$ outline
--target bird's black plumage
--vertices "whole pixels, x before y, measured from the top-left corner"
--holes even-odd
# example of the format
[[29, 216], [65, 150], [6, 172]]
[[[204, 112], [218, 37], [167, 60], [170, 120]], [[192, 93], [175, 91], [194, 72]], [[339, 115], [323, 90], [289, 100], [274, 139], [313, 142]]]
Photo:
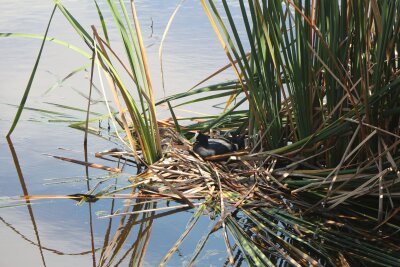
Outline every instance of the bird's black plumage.
[[199, 132], [196, 138], [196, 141], [193, 147], [193, 151], [198, 154], [203, 158], [211, 156], [223, 154], [235, 151], [237, 150], [237, 145], [236, 145], [232, 143], [227, 139], [223, 138], [211, 138], [203, 133]]

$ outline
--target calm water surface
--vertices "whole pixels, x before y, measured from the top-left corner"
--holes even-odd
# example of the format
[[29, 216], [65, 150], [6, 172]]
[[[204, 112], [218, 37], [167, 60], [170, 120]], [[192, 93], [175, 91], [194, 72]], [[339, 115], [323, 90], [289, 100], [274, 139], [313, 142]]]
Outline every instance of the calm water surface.
[[[46, 43], [41, 62], [26, 106], [60, 112], [61, 114], [25, 110], [13, 135], [12, 140], [23, 176], [18, 176], [10, 149], [5, 138], [16, 110], [14, 105], [18, 105], [32, 69], [40, 46], [40, 41], [22, 38], [0, 38], [0, 45], [0, 224], [0, 266], [100, 266], [99, 259], [106, 238], [112, 239], [120, 225], [126, 225], [118, 216], [111, 220], [98, 217], [124, 207], [124, 201], [101, 200], [95, 203], [78, 206], [73, 200], [54, 199], [33, 201], [29, 208], [25, 205], [18, 207], [4, 208], [16, 202], [9, 201], [21, 195], [63, 195], [87, 192], [84, 167], [50, 158], [46, 154], [56, 155], [83, 160], [83, 132], [67, 127], [68, 123], [55, 121], [84, 119], [84, 113], [56, 107], [54, 103], [83, 108], [88, 104], [82, 95], [88, 95], [88, 73], [79, 73], [60, 86], [53, 86], [72, 71], [88, 63], [87, 59], [65, 48], [52, 43]], [[167, 95], [186, 90], [228, 62], [198, 1], [187, 0], [184, 4], [175, 19], [168, 35], [164, 50], [165, 88]], [[158, 49], [164, 29], [171, 14], [179, 1], [136, 1], [139, 16], [148, 53], [156, 97], [160, 100], [164, 94], [161, 88], [158, 55]], [[44, 33], [52, 7], [52, 1], [27, 0], [23, 1], [2, 0], [0, 4], [0, 32]], [[145, 266], [156, 266], [180, 236], [194, 212], [185, 211], [154, 220], [149, 243], [143, 262]], [[215, 222], [203, 216], [180, 249], [168, 262], [168, 266], [183, 266], [187, 264], [199, 240], [207, 234]], [[222, 266], [226, 260], [225, 247], [221, 233], [217, 233], [209, 239], [199, 258], [197, 266]], [[93, 23], [100, 29], [96, 11], [92, 0], [68, 0], [63, 2], [74, 16], [88, 29]], [[48, 36], [56, 37], [88, 50], [83, 42], [79, 40], [60, 12], [57, 11]], [[112, 265], [128, 266], [139, 229], [137, 224], [131, 228], [130, 234]], [[105, 138], [90, 136], [88, 145], [89, 161], [115, 166], [116, 164], [96, 159], [93, 153], [118, 146]], [[115, 183], [120, 187], [129, 184], [126, 178], [135, 173], [135, 168], [126, 168], [127, 173], [99, 186], [98, 190]], [[101, 170], [89, 169], [90, 187], [94, 186], [109, 174]], [[213, 109], [205, 109], [200, 105], [190, 106], [193, 111], [205, 113], [215, 113]], [[98, 1], [110, 26], [112, 21], [104, 1]], [[112, 43], [121, 49], [115, 30], [111, 29]], [[231, 73], [221, 74], [216, 81], [222, 81], [233, 77]], [[94, 110], [104, 114], [107, 110], [101, 105], [95, 105]], [[167, 111], [159, 109], [160, 116], [169, 116]], [[108, 126], [105, 120], [101, 126]], [[167, 203], [159, 203], [160, 208]], [[153, 33], [150, 27], [153, 21]], [[92, 245], [96, 252], [92, 254]], [[47, 93], [49, 88], [55, 88]], [[179, 114], [187, 116], [192, 114]]]

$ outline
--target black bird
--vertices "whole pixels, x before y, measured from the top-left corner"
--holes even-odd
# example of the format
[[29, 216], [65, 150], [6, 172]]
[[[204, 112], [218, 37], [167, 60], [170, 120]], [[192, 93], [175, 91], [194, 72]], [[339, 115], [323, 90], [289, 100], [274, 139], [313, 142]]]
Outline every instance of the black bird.
[[237, 145], [232, 143], [227, 139], [223, 138], [210, 138], [209, 136], [199, 132], [196, 137], [196, 140], [193, 147], [193, 151], [199, 155], [203, 158], [211, 156], [223, 154], [235, 151], [238, 149]]

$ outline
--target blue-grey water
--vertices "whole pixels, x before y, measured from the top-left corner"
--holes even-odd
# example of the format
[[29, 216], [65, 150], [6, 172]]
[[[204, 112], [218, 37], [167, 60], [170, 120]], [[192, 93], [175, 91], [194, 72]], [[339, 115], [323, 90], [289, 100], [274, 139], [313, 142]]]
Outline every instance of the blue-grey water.
[[[89, 81], [87, 72], [80, 72], [61, 84], [56, 85], [70, 72], [89, 63], [88, 59], [70, 50], [53, 43], [46, 43], [26, 107], [61, 112], [57, 114], [25, 109], [12, 138], [22, 175], [18, 175], [9, 146], [5, 138], [29, 78], [41, 44], [41, 40], [25, 38], [0, 38], [0, 246], [0, 266], [100, 266], [100, 256], [105, 239], [116, 237], [121, 218], [116, 216], [112, 221], [98, 217], [124, 207], [125, 201], [102, 200], [95, 203], [78, 206], [74, 200], [50, 198], [32, 201], [29, 209], [25, 202], [13, 201], [25, 194], [41, 196], [87, 193], [85, 167], [46, 156], [49, 154], [84, 160], [83, 145], [84, 132], [68, 127], [66, 120], [82, 120], [86, 113], [54, 106], [58, 104], [85, 109], [88, 101], [81, 95], [88, 95]], [[198, 1], [187, 0], [183, 4], [172, 25], [164, 46], [165, 95], [186, 91], [201, 80], [228, 63], [225, 55]], [[179, 1], [165, 0], [150, 1], [138, 0], [136, 4], [148, 56], [152, 80], [156, 98], [161, 99], [164, 95], [161, 85], [158, 51], [162, 35], [169, 18]], [[0, 32], [44, 34], [53, 6], [52, 1], [27, 0], [23, 1], [1, 0], [0, 5]], [[144, 266], [156, 266], [183, 232], [193, 213], [189, 210], [153, 220], [150, 239], [142, 262]], [[180, 248], [171, 258], [167, 266], [187, 266], [200, 239], [204, 237], [216, 222], [203, 215], [199, 222]], [[198, 258], [197, 266], [222, 266], [227, 259], [225, 246], [221, 232], [213, 234]], [[91, 25], [101, 28], [93, 0], [66, 0], [61, 1], [85, 28], [89, 30]], [[70, 43], [90, 52], [60, 12], [56, 12], [48, 35]], [[139, 227], [136, 224], [111, 265], [130, 266]], [[116, 147], [115, 143], [108, 141], [106, 129], [103, 138], [90, 135], [88, 143], [89, 161], [112, 166], [117, 164], [95, 158], [93, 153]], [[123, 50], [105, 1], [99, 0], [99, 5], [103, 12], [110, 29], [111, 42], [115, 48]], [[135, 173], [135, 169], [131, 167], [122, 175], [99, 185], [98, 190], [114, 183], [119, 187], [130, 184], [126, 179]], [[92, 187], [109, 174], [104, 171], [89, 168], [90, 186]], [[186, 109], [203, 114], [212, 114], [218, 110], [210, 108], [204, 108], [204, 104], [194, 104]], [[235, 77], [228, 71], [212, 81], [222, 81]], [[92, 109], [103, 114], [107, 112], [103, 104], [95, 104]], [[160, 107], [160, 117], [170, 116], [167, 110]], [[183, 111], [177, 111], [178, 115], [185, 116], [194, 115]], [[5, 207], [16, 204], [23, 204], [18, 207]], [[98, 84], [98, 78], [96, 74], [94, 83]], [[103, 121], [102, 126], [107, 127], [107, 121]], [[167, 205], [161, 201], [158, 207]], [[98, 94], [93, 98], [102, 100]], [[92, 251], [92, 241], [96, 252]]]

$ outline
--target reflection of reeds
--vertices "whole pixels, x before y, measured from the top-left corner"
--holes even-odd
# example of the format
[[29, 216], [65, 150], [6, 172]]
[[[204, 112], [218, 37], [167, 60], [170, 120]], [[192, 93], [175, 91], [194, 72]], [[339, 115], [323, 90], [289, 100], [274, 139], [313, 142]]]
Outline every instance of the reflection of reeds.
[[[24, 196], [29, 196], [28, 190], [23, 175], [22, 170], [19, 163], [18, 157], [13, 145], [11, 138], [8, 136], [6, 137], [12, 156], [19, 180]], [[26, 201], [28, 211], [32, 224], [35, 234], [42, 261], [44, 266], [46, 266], [46, 264], [44, 256], [38, 229], [34, 215], [32, 207], [30, 204], [30, 200], [26, 198], [25, 202]]]
[[[6, 226], [31, 245], [36, 246], [40, 249], [40, 246], [43, 251], [47, 251], [58, 255], [73, 256], [80, 256], [87, 255], [92, 253], [92, 250], [85, 251], [73, 253], [65, 252], [51, 248], [44, 246], [41, 243], [40, 245], [27, 237], [19, 231], [11, 224], [7, 222], [1, 217], [0, 216], [0, 221]], [[98, 250], [100, 249], [96, 249], [96, 251]]]
[[180, 237], [171, 248], [160, 262], [159, 266], [164, 266], [165, 264], [173, 254], [177, 251], [179, 247], [182, 243], [184, 239], [185, 239], [196, 224], [200, 217], [206, 209], [207, 205], [206, 202], [199, 207], [193, 215], [188, 224], [186, 228]]
[[[104, 247], [100, 259], [99, 266], [112, 266], [120, 264], [123, 261], [131, 254], [129, 261], [132, 266], [139, 266], [143, 260], [150, 236], [153, 220], [154, 212], [139, 213], [135, 213], [130, 215], [121, 215], [119, 218], [119, 225], [113, 237], [109, 242], [105, 243], [106, 247]], [[128, 241], [132, 231], [138, 220], [142, 221], [140, 224], [135, 242], [125, 252], [120, 259], [116, 258], [123, 248], [123, 246], [127, 246], [126, 242]], [[133, 212], [156, 207], [155, 203], [140, 204], [140, 200], [132, 209]], [[125, 208], [125, 212], [129, 212], [130, 206]]]

